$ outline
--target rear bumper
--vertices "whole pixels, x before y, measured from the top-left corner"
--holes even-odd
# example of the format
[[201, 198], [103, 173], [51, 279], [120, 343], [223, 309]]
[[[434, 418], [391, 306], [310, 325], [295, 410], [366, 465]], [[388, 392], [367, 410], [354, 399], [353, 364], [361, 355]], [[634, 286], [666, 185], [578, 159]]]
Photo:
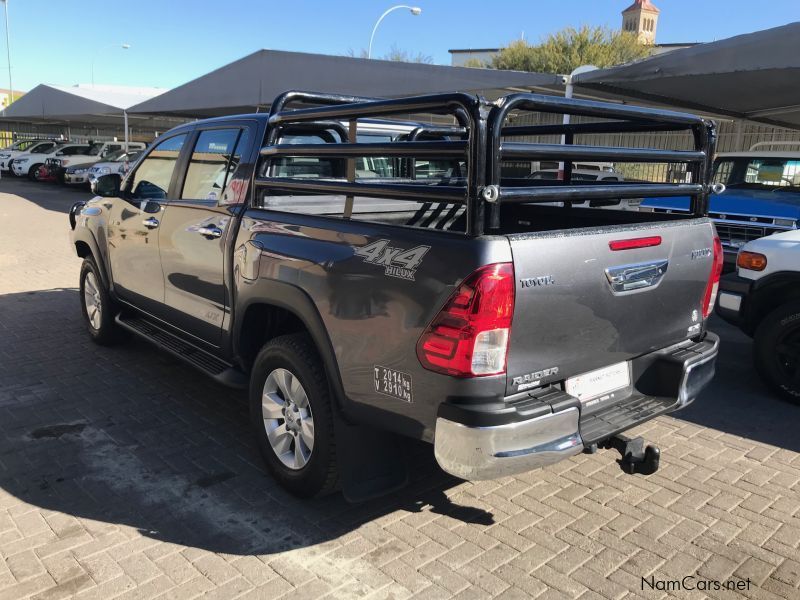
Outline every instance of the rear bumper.
[[629, 395], [613, 405], [592, 411], [586, 410], [579, 400], [554, 387], [532, 393], [530, 397], [517, 402], [516, 419], [496, 425], [497, 411], [486, 412], [486, 424], [481, 424], [480, 407], [462, 411], [443, 405], [436, 423], [434, 450], [437, 461], [444, 471], [461, 478], [471, 480], [493, 479], [546, 466], [579, 453], [585, 448], [662, 414], [682, 408], [690, 403], [713, 378], [719, 340], [715, 334], [709, 332], [701, 342], [686, 342], [631, 360], [632, 386]]

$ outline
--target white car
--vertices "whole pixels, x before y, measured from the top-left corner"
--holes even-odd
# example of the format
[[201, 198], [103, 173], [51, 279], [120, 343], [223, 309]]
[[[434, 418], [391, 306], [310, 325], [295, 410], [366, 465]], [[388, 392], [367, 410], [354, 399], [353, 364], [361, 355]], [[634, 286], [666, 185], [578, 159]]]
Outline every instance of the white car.
[[[62, 168], [72, 167], [82, 165], [90, 165], [102, 161], [110, 160], [111, 156], [116, 154], [124, 149], [124, 142], [112, 141], [114, 142], [95, 142], [90, 145], [88, 151], [84, 154], [75, 156], [61, 161], [60, 166]], [[138, 150], [143, 150], [146, 144], [139, 142], [129, 142], [128, 147], [129, 151]]]
[[67, 167], [64, 172], [64, 183], [70, 185], [91, 183], [101, 176], [114, 173], [122, 176], [126, 173], [130, 166], [141, 154], [143, 150], [136, 150], [125, 152], [123, 149], [109, 155], [106, 160], [98, 162], [78, 165]]
[[13, 162], [16, 158], [25, 153], [50, 151], [59, 143], [51, 140], [20, 140], [1, 150], [0, 151], [0, 171], [11, 171]]
[[83, 155], [90, 149], [89, 145], [85, 144], [71, 144], [56, 145], [48, 149], [46, 148], [37, 149], [30, 152], [24, 153], [15, 158], [12, 164], [12, 170], [15, 175], [19, 176], [23, 176], [27, 175], [31, 180], [39, 180], [39, 168], [49, 159], [68, 160], [68, 157]]
[[757, 372], [768, 385], [787, 400], [800, 404], [800, 230], [794, 229], [752, 240], [741, 247], [737, 257], [737, 271], [722, 277], [715, 312], [725, 320], [739, 327], [753, 339], [753, 356]]

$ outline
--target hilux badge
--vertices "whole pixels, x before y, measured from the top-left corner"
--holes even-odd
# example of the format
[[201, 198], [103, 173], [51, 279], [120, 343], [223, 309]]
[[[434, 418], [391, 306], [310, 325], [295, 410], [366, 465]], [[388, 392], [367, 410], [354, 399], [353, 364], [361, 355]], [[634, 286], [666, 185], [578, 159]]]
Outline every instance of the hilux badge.
[[425, 254], [430, 250], [430, 246], [424, 245], [417, 246], [409, 250], [405, 250], [389, 246], [390, 240], [382, 239], [361, 247], [354, 247], [354, 254], [363, 258], [365, 263], [381, 266], [385, 268], [385, 275], [402, 279], [413, 281], [416, 269], [420, 265]]

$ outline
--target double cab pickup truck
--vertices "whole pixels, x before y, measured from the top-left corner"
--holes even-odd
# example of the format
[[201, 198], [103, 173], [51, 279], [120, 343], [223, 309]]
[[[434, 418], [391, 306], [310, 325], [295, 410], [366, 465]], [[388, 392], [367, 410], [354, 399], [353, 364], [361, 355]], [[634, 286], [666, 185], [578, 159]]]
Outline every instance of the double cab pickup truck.
[[[781, 142], [760, 142], [746, 152], [720, 153], [714, 163], [713, 183], [725, 189], [710, 198], [709, 215], [715, 223], [725, 254], [724, 271], [734, 271], [739, 250], [750, 241], [781, 232], [795, 230], [800, 219], [800, 152], [780, 150], [763, 150], [765, 144], [781, 144]], [[689, 198], [649, 198], [641, 203], [639, 210], [667, 213], [689, 211]]]
[[[402, 479], [400, 466], [381, 472], [381, 466], [404, 464], [397, 435], [430, 442], [441, 469], [463, 479], [488, 479], [527, 471], [603, 447], [617, 447], [640, 473], [657, 468], [658, 449], [620, 435], [629, 428], [692, 403], [713, 376], [719, 338], [706, 329], [721, 273], [722, 247], [706, 214], [715, 131], [713, 123], [689, 114], [518, 92], [490, 103], [478, 96], [453, 93], [385, 100], [289, 91], [273, 101], [270, 113], [214, 118], [180, 126], [160, 136], [121, 179], [116, 176], [99, 177], [93, 186], [97, 197], [70, 210], [74, 250], [83, 261], [80, 277], [81, 309], [89, 336], [99, 344], [114, 343], [129, 334], [139, 335], [226, 385], [248, 389], [253, 433], [269, 471], [288, 491], [307, 498], [341, 488], [348, 498], [362, 498]], [[583, 180], [571, 174], [574, 161], [684, 162], [694, 174], [691, 184]], [[693, 133], [694, 151], [574, 145], [574, 135], [666, 129]], [[583, 201], [682, 195], [692, 197], [690, 213], [659, 214], [593, 209]], [[502, 161], [564, 161], [562, 181], [504, 177]], [[567, 125], [510, 125], [509, 117], [538, 112], [578, 114], [592, 121]], [[566, 133], [567, 145], [521, 140]]]

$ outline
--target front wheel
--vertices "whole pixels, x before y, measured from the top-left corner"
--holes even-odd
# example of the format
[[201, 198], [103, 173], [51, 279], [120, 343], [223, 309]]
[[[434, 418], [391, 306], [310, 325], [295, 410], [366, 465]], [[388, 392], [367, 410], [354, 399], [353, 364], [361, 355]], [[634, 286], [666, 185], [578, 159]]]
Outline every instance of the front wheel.
[[283, 487], [296, 496], [307, 498], [324, 495], [335, 490], [338, 478], [331, 402], [324, 367], [310, 338], [305, 334], [293, 334], [275, 338], [263, 347], [256, 359], [252, 370], [249, 401], [252, 425], [260, 452], [271, 474]]
[[39, 181], [40, 177], [39, 176], [39, 168], [43, 165], [37, 164], [30, 167], [28, 171], [28, 178], [33, 181]]
[[794, 403], [800, 404], [800, 303], [795, 302], [780, 306], [767, 315], [757, 327], [754, 337], [754, 356], [756, 369], [767, 384], [784, 398]]
[[114, 321], [115, 313], [114, 304], [104, 284], [95, 261], [90, 257], [86, 257], [83, 262], [80, 273], [80, 292], [82, 313], [89, 333], [93, 341], [101, 345], [112, 345], [125, 337], [124, 332]]

